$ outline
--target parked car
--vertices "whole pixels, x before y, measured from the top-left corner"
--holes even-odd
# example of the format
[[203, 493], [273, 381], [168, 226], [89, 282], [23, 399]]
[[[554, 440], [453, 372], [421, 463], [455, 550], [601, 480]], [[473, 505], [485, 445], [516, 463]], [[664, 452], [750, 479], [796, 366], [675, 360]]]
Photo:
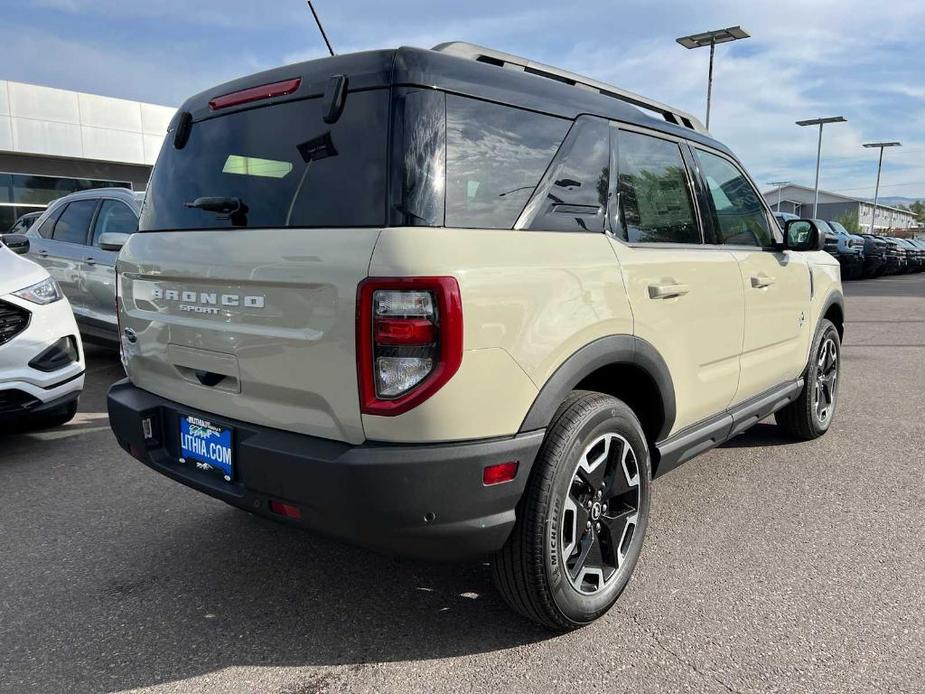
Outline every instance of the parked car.
[[29, 241], [29, 257], [47, 269], [56, 280], [70, 301], [81, 332], [88, 341], [118, 344], [118, 329], [115, 312], [115, 262], [120, 248], [137, 228], [140, 204], [131, 191], [123, 188], [102, 188], [73, 193], [54, 201], [27, 233]]
[[864, 259], [864, 242], [862, 238], [851, 234], [841, 225], [836, 222], [830, 222], [826, 220], [814, 219], [813, 222], [821, 229], [826, 231], [825, 250], [838, 259], [842, 269], [842, 278], [850, 280], [863, 277]]
[[896, 240], [891, 237], [881, 236], [886, 244], [887, 250], [885, 269], [884, 274], [892, 275], [900, 273], [904, 269], [905, 261], [905, 254]]
[[913, 243], [910, 239], [898, 238], [897, 240], [901, 246], [905, 249], [906, 253], [907, 265], [906, 272], [921, 272], [925, 267], [925, 253], [918, 245]]
[[42, 211], [37, 211], [33, 212], [27, 213], [19, 217], [6, 233], [13, 234], [24, 234], [41, 215]]
[[324, 58], [235, 80], [187, 99], [173, 120], [150, 180], [138, 234], [131, 235], [118, 260], [120, 322], [128, 378], [112, 386], [107, 399], [111, 425], [120, 446], [151, 469], [237, 507], [383, 550], [433, 558], [492, 557], [496, 585], [513, 609], [552, 629], [574, 629], [603, 615], [621, 594], [640, 555], [651, 503], [651, 480], [771, 415], [786, 435], [810, 440], [827, 432], [837, 405], [843, 306], [838, 264], [823, 249], [822, 231], [810, 220], [790, 220], [782, 230], [737, 157], [689, 114], [588, 78], [471, 44], [451, 43], [429, 50], [403, 48]]
[[911, 258], [907, 248], [898, 237], [887, 237], [888, 242], [892, 245], [895, 255], [897, 259], [897, 263], [893, 274], [903, 274], [910, 271], [910, 264]]
[[42, 267], [18, 255], [0, 242], [0, 424], [7, 426], [13, 421], [39, 427], [59, 426], [75, 416], [84, 380], [84, 361], [79, 333], [69, 305], [57, 284]]
[[888, 245], [886, 240], [882, 237], [874, 234], [865, 233], [860, 235], [864, 244], [864, 254], [863, 277], [868, 279], [881, 276], [885, 271], [887, 266]]
[[774, 216], [778, 223], [781, 229], [783, 229], [788, 221], [800, 219], [797, 215], [791, 213], [781, 212], [775, 212]]

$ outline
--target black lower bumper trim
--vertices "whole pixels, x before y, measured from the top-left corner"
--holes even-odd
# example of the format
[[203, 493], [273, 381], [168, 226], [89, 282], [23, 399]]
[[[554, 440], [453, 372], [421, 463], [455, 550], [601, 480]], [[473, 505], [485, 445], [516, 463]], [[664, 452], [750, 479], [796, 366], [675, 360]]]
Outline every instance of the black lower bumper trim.
[[[515, 522], [515, 511], [545, 432], [534, 431], [508, 438], [440, 444], [400, 445], [370, 442], [354, 445], [258, 426], [185, 407], [137, 388], [124, 379], [109, 389], [108, 406], [111, 426], [121, 446], [143, 463], [176, 481], [247, 510], [304, 526], [342, 540], [403, 555], [440, 559], [459, 559], [483, 556], [501, 548]], [[193, 415], [234, 429], [234, 476], [231, 483], [179, 461], [179, 415]], [[487, 487], [481, 483], [484, 466], [515, 460], [520, 463], [514, 481]], [[297, 506], [302, 517], [285, 519], [270, 512], [269, 501], [278, 500]]]

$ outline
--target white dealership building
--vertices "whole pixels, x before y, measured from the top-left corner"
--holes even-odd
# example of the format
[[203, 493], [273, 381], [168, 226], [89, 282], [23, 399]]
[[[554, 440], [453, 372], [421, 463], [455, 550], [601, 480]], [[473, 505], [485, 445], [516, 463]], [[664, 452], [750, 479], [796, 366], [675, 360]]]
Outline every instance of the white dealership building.
[[10, 81], [0, 80], [0, 233], [10, 227], [15, 219], [27, 212], [43, 209], [51, 200], [74, 191], [103, 186], [121, 186], [143, 191], [175, 108], [152, 104]]

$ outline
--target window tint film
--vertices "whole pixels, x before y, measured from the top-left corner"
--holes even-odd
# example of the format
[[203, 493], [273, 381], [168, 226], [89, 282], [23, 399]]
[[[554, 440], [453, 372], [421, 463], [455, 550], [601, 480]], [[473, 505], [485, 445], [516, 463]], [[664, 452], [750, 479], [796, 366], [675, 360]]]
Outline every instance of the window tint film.
[[526, 111], [447, 94], [446, 151], [446, 202], [445, 225], [451, 227], [490, 228], [511, 228], [528, 201], [568, 130], [569, 121]]
[[757, 193], [743, 174], [728, 161], [718, 156], [695, 149], [701, 171], [709, 192], [708, 201], [710, 203], [717, 243], [765, 247], [773, 245], [774, 239], [766, 213]]
[[610, 126], [607, 121], [591, 117], [581, 117], [575, 122], [525, 213], [527, 228], [538, 230], [603, 232], [609, 190]]
[[[389, 92], [383, 89], [348, 93], [341, 117], [331, 125], [322, 120], [322, 98], [293, 101], [239, 111], [194, 122], [184, 147], [177, 149], [169, 133], [151, 177], [139, 226], [146, 230], [248, 227], [331, 227], [376, 226], [385, 224]], [[220, 198], [227, 204], [186, 206], [207, 197]]]
[[73, 201], [68, 204], [54, 226], [53, 240], [78, 244], [86, 244], [89, 229], [93, 214], [99, 201], [95, 199]]
[[686, 171], [680, 149], [676, 143], [628, 131], [619, 131], [619, 172], [618, 185], [621, 213], [624, 224], [623, 239], [632, 242], [700, 243], [701, 239], [690, 194]]
[[105, 233], [118, 233], [129, 234], [134, 233], [137, 229], [138, 220], [133, 211], [125, 204], [117, 200], [103, 199], [95, 223], [91, 245], [97, 245], [100, 236]]

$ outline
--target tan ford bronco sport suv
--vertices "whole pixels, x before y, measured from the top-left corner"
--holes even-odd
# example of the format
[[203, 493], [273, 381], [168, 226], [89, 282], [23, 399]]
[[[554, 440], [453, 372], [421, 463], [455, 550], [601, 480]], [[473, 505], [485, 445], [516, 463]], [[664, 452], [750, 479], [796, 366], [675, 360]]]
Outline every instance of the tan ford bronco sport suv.
[[640, 554], [650, 509], [650, 481], [773, 414], [786, 434], [807, 440], [829, 428], [836, 402], [843, 316], [839, 269], [813, 223], [794, 219], [781, 230], [739, 161], [689, 114], [597, 81], [471, 44], [451, 43], [428, 50], [403, 48], [332, 57], [275, 69], [216, 87], [191, 98], [179, 110], [154, 168], [140, 222], [117, 262], [119, 317], [127, 377], [108, 394], [112, 428], [122, 447], [144, 464], [183, 484], [244, 509], [385, 551], [432, 558], [491, 557], [496, 585], [512, 608], [551, 629], [574, 629], [606, 613], [624, 589]]

